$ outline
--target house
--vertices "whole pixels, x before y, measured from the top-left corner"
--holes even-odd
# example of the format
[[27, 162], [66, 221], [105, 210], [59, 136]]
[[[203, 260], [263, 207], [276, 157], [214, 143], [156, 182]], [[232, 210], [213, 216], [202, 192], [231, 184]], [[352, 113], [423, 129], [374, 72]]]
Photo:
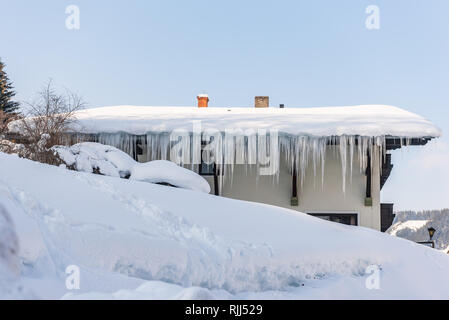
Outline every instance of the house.
[[269, 204], [300, 211], [332, 221], [362, 226], [384, 231], [391, 225], [393, 208], [392, 204], [380, 204], [380, 192], [393, 168], [390, 151], [407, 146], [425, 145], [428, 141], [441, 135], [440, 130], [426, 119], [396, 107], [380, 105], [337, 107], [303, 108], [269, 107], [269, 98], [264, 96], [256, 97], [254, 108], [230, 108], [208, 107], [209, 97], [203, 94], [198, 96], [198, 107], [148, 107], [122, 106], [98, 108], [79, 111], [76, 115], [78, 120], [69, 143], [92, 141], [114, 146], [128, 153], [141, 162], [159, 159], [168, 159], [197, 172], [207, 179], [214, 195]]

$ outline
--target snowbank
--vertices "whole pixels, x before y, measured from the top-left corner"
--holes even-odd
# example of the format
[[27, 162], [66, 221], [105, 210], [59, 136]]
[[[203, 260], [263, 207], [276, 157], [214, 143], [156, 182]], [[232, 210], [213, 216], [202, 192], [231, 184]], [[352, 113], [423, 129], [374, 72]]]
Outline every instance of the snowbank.
[[441, 131], [429, 121], [420, 116], [393, 106], [377, 105], [365, 105], [361, 106], [308, 108], [227, 108], [163, 107], [125, 106], [104, 107], [82, 110], [76, 113], [77, 122], [76, 131], [87, 133], [107, 133], [126, 132], [132, 134], [145, 134], [151, 132], [170, 132], [176, 129], [182, 129], [192, 132], [192, 121], [201, 120], [202, 130], [213, 129], [223, 132], [227, 129], [251, 129], [256, 131], [260, 129], [277, 129], [280, 133], [320, 137], [325, 136], [355, 135], [366, 136], [427, 137], [437, 137], [441, 136]]
[[168, 161], [153, 161], [145, 163], [138, 163], [127, 154], [117, 148], [97, 143], [85, 142], [74, 145], [70, 147], [60, 146], [53, 147], [60, 157], [68, 166], [72, 166], [78, 171], [86, 172], [90, 173], [95, 172], [108, 176], [126, 178], [153, 183], [166, 183], [181, 188], [208, 193], [210, 192], [210, 187], [207, 181], [202, 177], [194, 172], [176, 165], [175, 163]]
[[9, 272], [17, 274], [19, 273], [19, 260], [17, 255], [18, 253], [18, 243], [13, 224], [11, 218], [4, 207], [0, 203], [0, 268]]
[[15, 299], [32, 298], [33, 296], [30, 291], [24, 288], [19, 278], [20, 272], [19, 244], [12, 218], [6, 208], [6, 199], [3, 198], [0, 189], [0, 299]]
[[[41, 284], [33, 286], [40, 296], [51, 298], [103, 297], [178, 298], [186, 297], [253, 298], [449, 298], [449, 256], [429, 248], [368, 229], [329, 222], [293, 211], [272, 206], [217, 197], [202, 193], [141, 182], [66, 170], [29, 161], [0, 153], [0, 187], [2, 197], [11, 200], [17, 209], [13, 217], [20, 243], [20, 257], [27, 267], [22, 272], [23, 282]], [[78, 265], [81, 270], [81, 288], [75, 292], [64, 289], [67, 265]], [[368, 290], [365, 285], [367, 266], [381, 267], [379, 290]]]
[[204, 178], [194, 172], [181, 167], [170, 161], [162, 160], [156, 160], [145, 163], [137, 163], [132, 169], [130, 179], [135, 180], [144, 181], [152, 183], [167, 183], [181, 188], [208, 193], [210, 192], [210, 186]]
[[136, 163], [130, 156], [114, 147], [96, 143], [85, 142], [83, 143], [76, 144], [70, 147], [60, 146], [53, 147], [63, 161], [69, 166], [73, 166], [78, 171], [88, 172], [91, 173], [95, 170], [104, 175], [116, 177], [129, 177], [131, 170]]

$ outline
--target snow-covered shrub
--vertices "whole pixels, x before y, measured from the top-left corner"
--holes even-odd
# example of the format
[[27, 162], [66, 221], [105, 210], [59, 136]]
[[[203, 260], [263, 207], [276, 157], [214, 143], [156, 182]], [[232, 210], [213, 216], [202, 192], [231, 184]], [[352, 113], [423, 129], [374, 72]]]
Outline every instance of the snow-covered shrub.
[[204, 178], [192, 171], [179, 166], [172, 162], [163, 160], [152, 161], [145, 163], [138, 163], [124, 152], [114, 147], [98, 143], [88, 142], [82, 142], [69, 147], [63, 146], [56, 146], [51, 149], [63, 160], [66, 165], [75, 170], [109, 176], [149, 182], [159, 184], [167, 184], [176, 187], [208, 193], [210, 192], [210, 187], [208, 183]]
[[136, 162], [127, 154], [114, 147], [92, 142], [86, 142], [77, 144], [70, 147], [58, 146], [53, 147], [52, 150], [56, 152], [66, 165], [72, 167], [77, 171], [92, 173], [96, 173], [109, 176], [125, 178], [129, 178], [131, 173], [131, 169], [135, 166]]
[[16, 154], [22, 157], [24, 156], [22, 156], [26, 151], [25, 146], [22, 144], [18, 144], [13, 142], [9, 140], [3, 139], [4, 140], [0, 140], [0, 152], [2, 152], [12, 154]]
[[0, 111], [0, 137], [8, 132], [8, 126], [11, 121], [17, 120], [19, 119], [19, 115], [14, 113], [6, 113], [1, 110]]
[[0, 112], [0, 152], [11, 153], [15, 153], [15, 154], [19, 153], [19, 152], [22, 147], [22, 145], [17, 144], [13, 141], [6, 139], [6, 137], [8, 133], [8, 126], [10, 122], [18, 119], [20, 117], [16, 114], [4, 113], [1, 109]]

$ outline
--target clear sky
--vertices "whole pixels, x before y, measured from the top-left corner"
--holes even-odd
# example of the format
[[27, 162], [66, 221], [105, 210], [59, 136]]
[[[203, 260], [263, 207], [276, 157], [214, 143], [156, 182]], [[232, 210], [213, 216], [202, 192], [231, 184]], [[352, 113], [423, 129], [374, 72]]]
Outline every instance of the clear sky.
[[[91, 107], [122, 104], [145, 105], [194, 105], [197, 93], [209, 93], [212, 106], [251, 106], [255, 95], [269, 95], [272, 105], [283, 103], [288, 107], [370, 104], [389, 104], [401, 107], [430, 119], [447, 134], [449, 127], [449, 0], [384, 0], [234, 1], [170, 1], [38, 0], [0, 0], [0, 56], [7, 65], [8, 74], [15, 84], [19, 100], [29, 100], [50, 77], [58, 85], [80, 93]], [[445, 137], [436, 143], [402, 152], [395, 152], [393, 158], [395, 168], [383, 191], [383, 200], [396, 203], [395, 209], [449, 208], [449, 139]], [[67, 30], [65, 21], [68, 16], [65, 12], [67, 5], [77, 5], [80, 10], [80, 30]], [[380, 10], [380, 30], [368, 30], [365, 25], [368, 15], [365, 11], [368, 5], [377, 5]]]

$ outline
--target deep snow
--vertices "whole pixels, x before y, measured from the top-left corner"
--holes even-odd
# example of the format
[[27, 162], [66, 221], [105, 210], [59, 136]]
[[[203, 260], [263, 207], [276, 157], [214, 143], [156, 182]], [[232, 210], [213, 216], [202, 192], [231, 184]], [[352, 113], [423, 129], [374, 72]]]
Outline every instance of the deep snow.
[[334, 107], [300, 108], [225, 108], [211, 107], [207, 108], [187, 107], [118, 106], [95, 108], [78, 111], [76, 115], [78, 132], [92, 133], [107, 132], [125, 132], [135, 134], [145, 134], [149, 132], [169, 132], [182, 129], [192, 132], [192, 121], [201, 121], [202, 130], [214, 129], [223, 132], [227, 129], [237, 128], [242, 130], [275, 129], [282, 133], [297, 135], [305, 135], [318, 137], [329, 136], [352, 135], [369, 136], [373, 137], [390, 135], [400, 137], [437, 137], [441, 136], [441, 131], [429, 121], [418, 115], [393, 106], [377, 105], [364, 105], [360, 106]]
[[146, 181], [152, 183], [167, 183], [177, 187], [197, 191], [208, 193], [210, 192], [210, 186], [204, 178], [192, 171], [179, 166], [172, 162], [164, 160], [152, 161], [145, 163], [138, 163], [127, 154], [120, 150], [114, 147], [97, 143], [87, 142], [82, 142], [69, 147], [65, 146], [56, 146], [52, 148], [67, 165], [72, 167], [78, 171], [91, 173], [97, 170], [99, 174], [115, 177], [128, 178], [132, 180]]
[[[20, 281], [38, 297], [49, 298], [289, 298], [449, 298], [449, 256], [435, 250], [365, 228], [347, 226], [325, 221], [293, 211], [272, 206], [222, 198], [203, 193], [140, 182], [67, 170], [37, 163], [0, 153], [0, 202], [12, 216], [19, 242], [19, 256], [22, 262]], [[68, 265], [78, 265], [81, 270], [81, 290], [70, 291], [65, 288], [65, 270]], [[365, 287], [366, 267], [374, 264], [381, 268], [380, 290], [369, 290]]]

